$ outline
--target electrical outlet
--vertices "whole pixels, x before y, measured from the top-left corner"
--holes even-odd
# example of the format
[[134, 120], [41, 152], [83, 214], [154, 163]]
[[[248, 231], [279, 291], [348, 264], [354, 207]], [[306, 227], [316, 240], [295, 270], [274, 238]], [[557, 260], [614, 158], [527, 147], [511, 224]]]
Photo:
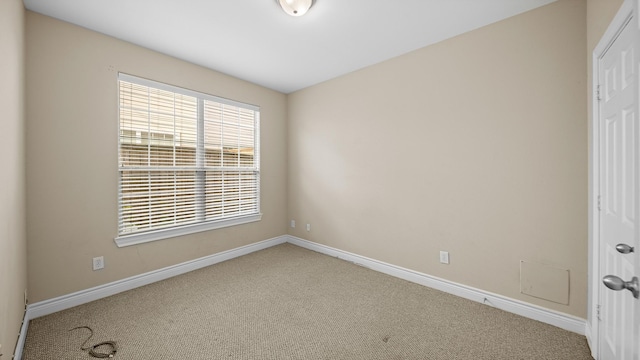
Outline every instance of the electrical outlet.
[[311, 225], [310, 224], [306, 224], [306, 231], [308, 231], [308, 233], [311, 229]]
[[449, 264], [449, 253], [445, 251], [440, 251], [440, 263], [447, 264]]
[[99, 270], [104, 268], [104, 257], [102, 256], [98, 257], [94, 257], [93, 260], [93, 270]]
[[295, 228], [296, 227], [296, 223], [295, 220], [291, 220], [290, 225], [291, 228]]

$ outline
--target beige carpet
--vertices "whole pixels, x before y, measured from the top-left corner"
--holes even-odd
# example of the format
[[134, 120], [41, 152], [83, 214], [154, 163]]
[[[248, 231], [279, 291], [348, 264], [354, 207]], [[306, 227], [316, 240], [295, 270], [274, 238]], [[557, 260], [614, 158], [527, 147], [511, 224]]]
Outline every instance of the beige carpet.
[[77, 326], [88, 325], [96, 332], [90, 344], [110, 340], [117, 341], [119, 348], [116, 359], [382, 359], [572, 359], [591, 359], [585, 337], [493, 308], [382, 274], [289, 244], [284, 244], [173, 278], [34, 320], [29, 325], [23, 359], [92, 359], [79, 348], [90, 332], [86, 330], [67, 331]]

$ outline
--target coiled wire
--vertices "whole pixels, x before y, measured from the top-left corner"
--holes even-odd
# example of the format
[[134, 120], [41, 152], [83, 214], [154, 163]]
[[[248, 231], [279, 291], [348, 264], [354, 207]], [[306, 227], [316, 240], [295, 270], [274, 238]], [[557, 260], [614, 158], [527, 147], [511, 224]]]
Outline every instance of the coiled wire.
[[[96, 344], [92, 346], [85, 347], [85, 344], [92, 338], [94, 333], [92, 329], [88, 326], [81, 326], [68, 330], [71, 331], [86, 328], [91, 332], [90, 336], [84, 341], [80, 348], [84, 351], [88, 351], [91, 356], [97, 358], [113, 358], [118, 350], [117, 345], [115, 341], [106, 341]], [[96, 349], [101, 346], [106, 346], [111, 346], [111, 351], [107, 353], [97, 352]]]

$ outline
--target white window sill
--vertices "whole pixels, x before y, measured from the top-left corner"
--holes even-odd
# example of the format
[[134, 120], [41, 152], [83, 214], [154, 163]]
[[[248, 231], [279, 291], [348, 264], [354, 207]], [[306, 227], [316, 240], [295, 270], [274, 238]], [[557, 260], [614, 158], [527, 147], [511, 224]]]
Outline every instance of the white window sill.
[[253, 215], [238, 217], [224, 220], [208, 222], [163, 229], [158, 230], [119, 236], [114, 239], [118, 247], [124, 247], [159, 240], [181, 236], [195, 233], [243, 224], [259, 221], [261, 221], [262, 213]]

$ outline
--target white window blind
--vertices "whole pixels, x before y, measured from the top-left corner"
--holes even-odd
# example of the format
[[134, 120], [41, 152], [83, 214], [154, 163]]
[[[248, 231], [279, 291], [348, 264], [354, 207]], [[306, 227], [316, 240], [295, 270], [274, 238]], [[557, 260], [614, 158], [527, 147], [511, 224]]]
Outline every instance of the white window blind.
[[253, 221], [260, 214], [259, 125], [259, 108], [253, 106], [119, 73], [119, 164], [118, 231], [120, 240], [132, 235], [150, 233], [143, 242], [165, 237], [163, 233], [173, 234], [170, 230], [178, 228], [194, 229], [198, 231], [241, 223], [243, 218]]

